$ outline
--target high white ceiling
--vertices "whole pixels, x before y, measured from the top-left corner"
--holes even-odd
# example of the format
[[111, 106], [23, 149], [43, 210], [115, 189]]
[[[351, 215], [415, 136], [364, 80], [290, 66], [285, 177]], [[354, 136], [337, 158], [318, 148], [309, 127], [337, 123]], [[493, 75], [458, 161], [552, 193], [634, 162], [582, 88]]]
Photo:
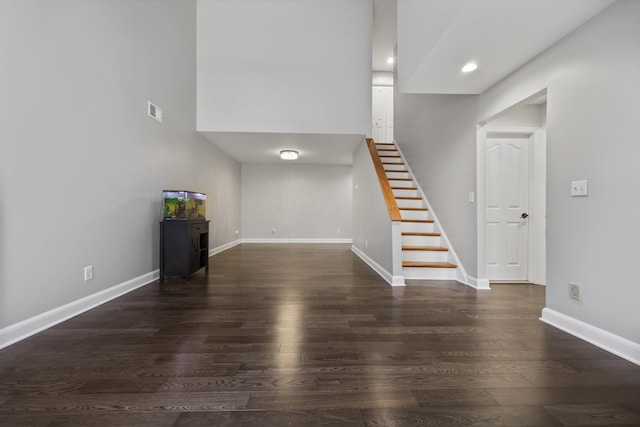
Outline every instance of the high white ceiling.
[[[480, 94], [539, 54], [614, 2], [614, 0], [398, 0], [397, 13], [398, 36], [397, 41], [397, 66], [400, 91], [410, 93], [458, 94]], [[476, 62], [479, 66], [476, 72], [467, 74], [460, 72], [461, 67], [468, 61]]]
[[[411, 93], [479, 94], [507, 76], [611, 4], [615, 0], [373, 0], [372, 71], [393, 71], [394, 66], [386, 63], [397, 45], [398, 56], [395, 66], [398, 70], [400, 91]], [[362, 140], [362, 135], [330, 135], [263, 133], [201, 132], [204, 136], [241, 163], [286, 163], [278, 157], [282, 148], [291, 148], [300, 151], [299, 163], [352, 164], [352, 152]], [[478, 70], [470, 75], [459, 72], [462, 65], [470, 59], [480, 64]]]
[[252, 133], [240, 132], [236, 133], [224, 132], [200, 132], [204, 136], [228, 154], [241, 163], [285, 163], [289, 164], [293, 161], [282, 160], [279, 156], [280, 150], [289, 149], [299, 151], [299, 158], [293, 163], [330, 164], [338, 164], [349, 165], [353, 163], [352, 155], [357, 147], [363, 140], [363, 135], [333, 135], [278, 133]]

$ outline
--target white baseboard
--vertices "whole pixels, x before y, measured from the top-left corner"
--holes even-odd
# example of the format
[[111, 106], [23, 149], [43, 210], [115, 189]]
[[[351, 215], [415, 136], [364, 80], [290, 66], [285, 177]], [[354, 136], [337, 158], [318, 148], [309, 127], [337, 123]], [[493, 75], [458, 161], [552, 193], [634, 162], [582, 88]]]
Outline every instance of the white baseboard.
[[150, 283], [158, 279], [159, 275], [159, 269], [130, 280], [56, 308], [22, 321], [11, 325], [0, 330], [0, 349], [11, 345], [62, 322], [125, 294]]
[[549, 308], [545, 307], [542, 311], [540, 320], [546, 323], [592, 344], [635, 364], [640, 365], [640, 344], [634, 342], [594, 326], [558, 312]]
[[404, 276], [394, 276], [375, 261], [355, 246], [352, 246], [352, 251], [366, 263], [390, 285], [393, 286], [405, 286]]
[[351, 244], [353, 239], [347, 238], [343, 239], [323, 238], [243, 238], [240, 243], [275, 243], [279, 244], [296, 243], [328, 243]]
[[467, 281], [465, 282], [460, 282], [462, 283], [479, 290], [491, 290], [490, 285], [490, 283], [488, 279], [479, 279], [475, 277], [471, 276], [467, 276]]
[[241, 239], [237, 239], [237, 240], [226, 243], [215, 248], [209, 250], [209, 257], [210, 257], [236, 246], [243, 242], [242, 241]]

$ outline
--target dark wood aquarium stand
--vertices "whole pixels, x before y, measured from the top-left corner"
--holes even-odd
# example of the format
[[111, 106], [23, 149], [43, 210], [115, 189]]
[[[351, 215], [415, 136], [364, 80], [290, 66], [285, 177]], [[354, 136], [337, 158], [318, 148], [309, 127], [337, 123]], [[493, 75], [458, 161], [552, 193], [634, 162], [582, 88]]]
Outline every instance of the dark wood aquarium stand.
[[160, 224], [160, 272], [159, 277], [160, 281], [164, 281], [165, 276], [177, 275], [189, 279], [191, 274], [202, 268], [208, 271], [209, 247], [209, 220], [162, 220]]

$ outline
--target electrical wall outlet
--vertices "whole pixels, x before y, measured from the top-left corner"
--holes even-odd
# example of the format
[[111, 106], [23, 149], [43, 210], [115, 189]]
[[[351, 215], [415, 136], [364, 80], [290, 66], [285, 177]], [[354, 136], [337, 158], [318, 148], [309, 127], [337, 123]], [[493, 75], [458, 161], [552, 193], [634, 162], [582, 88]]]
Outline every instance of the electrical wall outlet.
[[92, 265], [84, 267], [84, 281], [88, 281], [93, 279], [94, 275], [93, 270], [93, 266]]
[[163, 119], [163, 116], [162, 109], [150, 101], [148, 101], [148, 116], [152, 118], [161, 123], [162, 123]]
[[274, 228], [272, 228], [271, 233], [273, 235], [277, 234], [276, 233], [276, 229]]
[[574, 197], [587, 197], [588, 195], [588, 181], [586, 180], [577, 180], [571, 182], [571, 196]]
[[572, 282], [570, 282], [569, 285], [569, 294], [570, 298], [579, 301], [581, 301], [581, 290], [580, 285]]

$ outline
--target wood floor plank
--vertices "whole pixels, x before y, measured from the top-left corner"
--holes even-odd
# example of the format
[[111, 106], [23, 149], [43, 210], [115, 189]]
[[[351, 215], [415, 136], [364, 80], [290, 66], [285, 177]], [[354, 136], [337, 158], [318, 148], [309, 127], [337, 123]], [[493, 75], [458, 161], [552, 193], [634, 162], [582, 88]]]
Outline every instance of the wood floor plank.
[[242, 244], [211, 257], [209, 272], [199, 271], [189, 280], [169, 278], [163, 283], [152, 283], [0, 351], [0, 426], [222, 426], [467, 426], [640, 425], [640, 367], [539, 321], [546, 290], [536, 285], [493, 285], [490, 292], [473, 289], [457, 282], [408, 280], [405, 288], [390, 287], [344, 244]]
[[502, 426], [506, 427], [543, 426], [554, 426], [561, 425], [543, 408], [535, 406], [463, 406], [459, 407], [451, 406], [427, 407], [416, 409], [368, 409], [363, 411], [363, 418], [366, 426], [427, 426], [431, 425], [456, 427], [467, 426]]
[[109, 412], [120, 412], [124, 411], [141, 412], [179, 412], [202, 411], [231, 410], [244, 409], [249, 398], [249, 392], [220, 392], [213, 395], [209, 393], [199, 392], [183, 393], [179, 392], [163, 393], [135, 394], [122, 393], [108, 394], [81, 394], [46, 396], [33, 395], [25, 396], [16, 396], [8, 399], [0, 410], [0, 416], [16, 412], [46, 412], [51, 414]]
[[510, 388], [487, 389], [487, 393], [501, 405], [538, 405], [569, 404], [593, 404], [604, 403], [627, 404], [637, 403], [640, 392], [640, 387], [624, 387], [601, 386], [599, 387], [552, 387]]
[[473, 406], [498, 405], [498, 403], [485, 389], [473, 389], [463, 388], [457, 389], [454, 388], [450, 389], [426, 390], [414, 391], [418, 404], [422, 407], [459, 406]]
[[565, 426], [595, 426], [626, 425], [640, 425], [640, 417], [620, 407], [609, 404], [574, 404], [570, 405], [548, 405], [544, 407]]
[[47, 427], [97, 427], [101, 426], [118, 427], [147, 426], [168, 427], [174, 426], [180, 413], [170, 412], [137, 413], [129, 412], [125, 413], [107, 413], [81, 414], [65, 415], [56, 417]]
[[328, 392], [324, 391], [312, 392], [285, 392], [276, 393], [260, 392], [251, 393], [246, 409], [272, 409], [287, 410], [330, 409], [359, 408], [371, 406], [389, 408], [405, 408], [418, 406], [416, 398], [411, 392], [403, 391], [397, 391], [393, 393], [366, 392]]
[[300, 426], [341, 427], [364, 427], [360, 411], [356, 409], [334, 410], [298, 411], [291, 410], [273, 411], [261, 411], [206, 413], [183, 413], [176, 422], [175, 427], [193, 427], [210, 426], [223, 427]]

